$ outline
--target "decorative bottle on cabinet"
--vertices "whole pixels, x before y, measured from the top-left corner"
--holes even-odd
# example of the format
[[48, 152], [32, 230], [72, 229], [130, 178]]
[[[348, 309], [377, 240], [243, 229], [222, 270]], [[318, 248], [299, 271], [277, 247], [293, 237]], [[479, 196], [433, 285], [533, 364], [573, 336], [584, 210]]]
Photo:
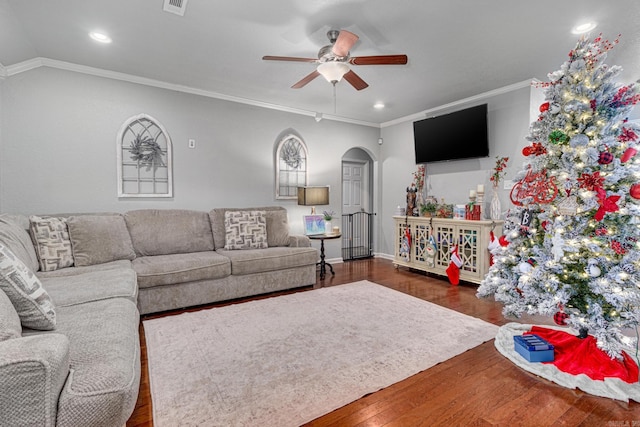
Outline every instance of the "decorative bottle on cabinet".
[[490, 204], [490, 219], [492, 220], [496, 220], [500, 219], [501, 215], [501, 204], [496, 187], [494, 185], [493, 189], [493, 193], [492, 198]]

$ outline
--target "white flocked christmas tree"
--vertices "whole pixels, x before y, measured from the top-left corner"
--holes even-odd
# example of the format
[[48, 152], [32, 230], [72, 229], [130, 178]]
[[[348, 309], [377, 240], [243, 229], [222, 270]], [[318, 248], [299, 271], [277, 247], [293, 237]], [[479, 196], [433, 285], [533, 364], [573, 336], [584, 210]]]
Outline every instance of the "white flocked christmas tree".
[[554, 316], [557, 323], [565, 323], [577, 330], [595, 336], [598, 347], [614, 358], [620, 358], [624, 347], [636, 345], [632, 332], [640, 320], [640, 155], [636, 156], [640, 137], [640, 126], [626, 120], [640, 97], [640, 86], [636, 83], [622, 85], [614, 82], [622, 68], [604, 64], [605, 56], [619, 41], [608, 42], [600, 36], [594, 39], [582, 38], [559, 70], [549, 74], [549, 82], [537, 83], [544, 88], [546, 101], [541, 105], [539, 119], [532, 123], [527, 138], [531, 144], [523, 149], [523, 168], [516, 176], [511, 198], [515, 206], [505, 217], [505, 244], [494, 250], [494, 264], [478, 289], [478, 297], [492, 296], [504, 305], [504, 315], [519, 316], [524, 313]]

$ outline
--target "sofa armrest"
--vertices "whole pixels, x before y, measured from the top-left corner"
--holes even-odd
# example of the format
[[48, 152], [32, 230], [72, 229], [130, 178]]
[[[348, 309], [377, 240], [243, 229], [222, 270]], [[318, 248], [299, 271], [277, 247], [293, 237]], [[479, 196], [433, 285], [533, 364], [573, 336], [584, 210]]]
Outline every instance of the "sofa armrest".
[[70, 367], [69, 356], [69, 342], [66, 336], [54, 333], [30, 336], [12, 339], [0, 342], [0, 419], [3, 425], [24, 425], [55, 426], [58, 400], [59, 396], [68, 376]]
[[289, 247], [311, 247], [311, 240], [305, 235], [290, 235], [289, 238]]

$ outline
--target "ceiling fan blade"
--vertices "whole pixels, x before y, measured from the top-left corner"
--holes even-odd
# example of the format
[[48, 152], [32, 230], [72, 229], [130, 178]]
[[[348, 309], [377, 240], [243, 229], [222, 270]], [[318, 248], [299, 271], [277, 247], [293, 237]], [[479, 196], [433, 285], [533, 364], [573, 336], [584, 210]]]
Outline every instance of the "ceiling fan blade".
[[349, 62], [354, 65], [402, 65], [407, 64], [408, 59], [406, 55], [379, 55], [375, 56], [363, 56], [355, 57], [351, 58]]
[[361, 90], [367, 88], [368, 84], [361, 78], [355, 73], [351, 70], [350, 70], [342, 77], [348, 82], [357, 90]]
[[317, 59], [313, 58], [290, 57], [282, 56], [263, 56], [262, 59], [265, 60], [283, 61], [302, 62], [317, 62]]
[[320, 75], [320, 73], [316, 70], [314, 70], [314, 71], [293, 85], [292, 88], [297, 89], [304, 87], [306, 85]]
[[338, 37], [333, 45], [332, 52], [337, 56], [341, 57], [345, 57], [348, 55], [351, 48], [357, 41], [360, 38], [355, 34], [345, 30], [340, 30]]

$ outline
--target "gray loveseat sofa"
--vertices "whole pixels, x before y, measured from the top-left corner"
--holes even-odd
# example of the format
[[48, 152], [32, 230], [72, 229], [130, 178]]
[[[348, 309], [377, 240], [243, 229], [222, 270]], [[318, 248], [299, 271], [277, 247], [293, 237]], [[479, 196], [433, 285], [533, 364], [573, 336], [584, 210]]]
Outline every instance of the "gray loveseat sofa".
[[[277, 207], [235, 209], [214, 209], [210, 212], [182, 210], [138, 210], [124, 213], [42, 216], [0, 215], [0, 370], [0, 425], [77, 426], [116, 426], [125, 424], [135, 407], [140, 377], [139, 315], [315, 284], [317, 254], [307, 237], [289, 235], [286, 209]], [[10, 282], [22, 279], [24, 289], [15, 291]]]

